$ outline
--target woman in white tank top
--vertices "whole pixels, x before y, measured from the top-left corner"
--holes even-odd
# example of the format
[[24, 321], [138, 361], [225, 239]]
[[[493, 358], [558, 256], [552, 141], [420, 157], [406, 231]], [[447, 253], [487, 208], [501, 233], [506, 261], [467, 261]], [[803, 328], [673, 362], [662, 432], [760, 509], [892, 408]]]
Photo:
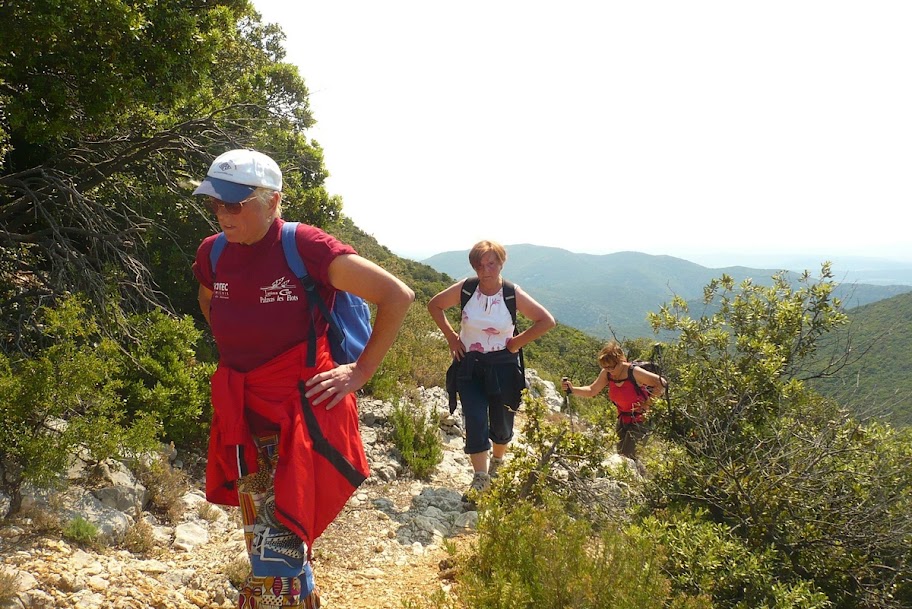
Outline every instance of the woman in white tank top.
[[[507, 255], [502, 245], [493, 241], [480, 241], [469, 252], [469, 261], [477, 276], [478, 284], [463, 308], [459, 334], [454, 330], [445, 314], [446, 309], [461, 305], [461, 294], [465, 281], [458, 282], [434, 296], [428, 304], [429, 312], [447, 340], [453, 361], [447, 376], [454, 379], [451, 389], [451, 407], [455, 405], [455, 392], [459, 397], [465, 419], [466, 442], [465, 451], [469, 456], [474, 471], [471, 489], [481, 492], [490, 484], [490, 478], [502, 462], [513, 433], [513, 421], [525, 383], [521, 370], [519, 352], [523, 346], [543, 335], [556, 324], [553, 316], [518, 286], [514, 286], [516, 310], [533, 322], [530, 327], [514, 336], [514, 322], [504, 294], [504, 280], [500, 274]], [[489, 464], [489, 450], [493, 454]]]

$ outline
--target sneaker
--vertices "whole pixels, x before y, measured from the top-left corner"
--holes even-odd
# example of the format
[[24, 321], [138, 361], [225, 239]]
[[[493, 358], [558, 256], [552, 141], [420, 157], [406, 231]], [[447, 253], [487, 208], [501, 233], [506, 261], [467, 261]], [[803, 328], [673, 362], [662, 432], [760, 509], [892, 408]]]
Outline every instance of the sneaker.
[[487, 490], [490, 484], [490, 476], [485, 472], [475, 472], [472, 481], [468, 490], [462, 497], [462, 502], [473, 502], [473, 497]]
[[490, 478], [496, 477], [498, 469], [502, 466], [504, 462], [504, 458], [492, 457], [490, 460], [487, 472]]

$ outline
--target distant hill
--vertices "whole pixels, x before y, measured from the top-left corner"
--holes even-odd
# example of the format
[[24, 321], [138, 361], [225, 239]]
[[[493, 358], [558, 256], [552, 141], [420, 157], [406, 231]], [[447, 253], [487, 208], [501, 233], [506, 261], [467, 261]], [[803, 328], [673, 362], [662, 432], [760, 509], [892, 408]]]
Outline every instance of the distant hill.
[[[579, 254], [564, 249], [527, 244], [507, 245], [508, 259], [503, 272], [504, 276], [520, 285], [554, 314], [558, 321], [600, 338], [610, 337], [613, 331], [620, 338], [653, 336], [645, 317], [677, 294], [690, 302], [701, 299], [703, 287], [712, 279], [727, 273], [738, 281], [750, 278], [756, 283], [768, 286], [771, 276], [780, 270], [741, 267], [708, 268], [676, 257], [651, 255], [635, 252], [623, 252], [601, 255]], [[842, 283], [837, 293], [847, 308], [861, 306], [912, 291], [912, 285], [874, 285], [855, 283]], [[474, 274], [468, 263], [468, 250], [439, 253], [422, 261], [436, 270], [458, 279]], [[810, 272], [819, 271], [819, 265]]]
[[876, 285], [912, 285], [912, 261], [907, 258], [912, 252], [898, 252], [898, 256], [906, 255], [907, 260], [895, 260], [873, 257], [846, 255], [790, 255], [786, 253], [754, 254], [740, 254], [736, 255], [721, 253], [701, 255], [694, 261], [705, 266], [712, 267], [736, 265], [752, 267], [772, 267], [797, 271], [808, 269], [818, 269], [822, 261], [829, 260], [832, 264], [832, 271], [835, 279], [842, 283], [856, 283]]
[[912, 322], [912, 293], [907, 293], [849, 310], [850, 323], [844, 330], [829, 338], [823, 350], [826, 355], [844, 353], [846, 344], [850, 345], [853, 358], [860, 357], [857, 361], [851, 361], [836, 377], [812, 383], [820, 392], [861, 413], [886, 414], [887, 419], [897, 426], [912, 426]]

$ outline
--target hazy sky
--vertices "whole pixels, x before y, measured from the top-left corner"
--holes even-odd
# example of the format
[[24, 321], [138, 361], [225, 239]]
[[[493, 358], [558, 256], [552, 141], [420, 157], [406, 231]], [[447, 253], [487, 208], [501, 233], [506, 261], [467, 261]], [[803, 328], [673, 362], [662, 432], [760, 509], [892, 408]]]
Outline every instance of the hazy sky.
[[418, 260], [442, 251], [465, 249], [487, 237], [505, 244], [531, 243], [596, 254], [627, 250], [684, 257], [699, 262], [725, 251], [735, 264], [750, 254], [874, 255], [912, 261], [912, 1], [861, 2], [792, 0], [755, 2], [721, 1], [431, 1], [253, 0], [266, 21], [279, 23], [287, 35], [288, 60], [296, 64], [308, 85], [317, 125], [310, 134], [324, 147], [330, 193], [343, 196], [345, 214], [395, 253]]

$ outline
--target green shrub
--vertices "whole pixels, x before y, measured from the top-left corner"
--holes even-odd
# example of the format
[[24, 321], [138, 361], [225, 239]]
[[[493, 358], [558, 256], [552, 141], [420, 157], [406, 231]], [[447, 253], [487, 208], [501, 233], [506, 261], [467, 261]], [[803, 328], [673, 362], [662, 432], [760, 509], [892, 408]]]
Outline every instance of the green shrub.
[[443, 459], [442, 442], [439, 431], [439, 416], [434, 413], [429, 416], [422, 406], [416, 406], [409, 402], [399, 402], [393, 409], [390, 417], [392, 442], [401, 454], [404, 462], [417, 478], [426, 479]]
[[216, 365], [197, 361], [196, 346], [203, 334], [195, 326], [191, 317], [175, 318], [156, 311], [146, 315], [133, 317], [129, 320], [130, 336], [123, 340], [130, 352], [124, 354], [118, 377], [128, 414], [132, 416], [139, 413], [153, 418], [161, 424], [163, 439], [181, 446], [202, 445], [207, 438], [210, 413], [210, 391], [209, 380]]
[[683, 513], [661, 519], [649, 517], [629, 529], [632, 535], [651, 539], [664, 548], [666, 553], [665, 572], [669, 574], [675, 591], [684, 594], [705, 594], [712, 598], [715, 606], [748, 609], [764, 607], [782, 609], [824, 609], [831, 606], [825, 594], [815, 589], [813, 583], [795, 577], [793, 582], [785, 583], [776, 580], [783, 558], [770, 547], [758, 550], [748, 547], [743, 540], [723, 525], [709, 521], [705, 512], [698, 511], [692, 514]]
[[521, 501], [508, 509], [489, 504], [479, 518], [477, 547], [457, 576], [460, 597], [465, 605], [474, 609], [507, 609], [531, 607], [546, 609], [580, 608], [605, 609], [680, 607], [710, 608], [703, 598], [671, 598], [669, 582], [661, 572], [662, 555], [648, 538], [626, 535], [615, 527], [595, 533], [587, 520], [569, 517], [561, 500], [547, 493], [539, 507]]
[[77, 516], [66, 523], [63, 528], [62, 533], [64, 538], [75, 543], [89, 547], [99, 547], [99, 531], [96, 525], [86, 520], [82, 516]]
[[154, 419], [139, 413], [131, 417], [126, 416], [124, 402], [119, 392], [122, 384], [118, 377], [122, 367], [122, 350], [114, 341], [102, 335], [94, 317], [88, 313], [82, 299], [72, 297], [59, 303], [56, 308], [45, 308], [38, 311], [47, 346], [32, 357], [12, 357], [0, 354], [0, 435], [5, 439], [0, 448], [0, 460], [5, 466], [0, 486], [11, 498], [9, 513], [15, 513], [21, 506], [21, 485], [28, 481], [43, 486], [53, 483], [67, 467], [72, 454], [78, 450], [86, 451], [88, 460], [99, 461], [149, 449], [155, 445], [158, 428]]
[[[805, 273], [796, 285], [778, 273], [769, 287], [746, 280], [737, 286], [729, 276], [712, 282], [705, 288], [703, 315], [690, 317], [688, 304], [678, 297], [651, 318], [655, 327], [679, 332], [678, 340], [666, 350], [674, 365], [675, 394], [664, 425], [660, 425], [668, 450], [667, 465], [653, 472], [647, 490], [656, 516], [669, 521], [665, 540], [673, 554], [670, 569], [684, 590], [693, 586], [686, 579], [704, 573], [717, 607], [777, 606], [860, 608], [886, 608], [908, 604], [912, 569], [912, 470], [908, 467], [912, 454], [909, 438], [887, 426], [855, 420], [845, 408], [825, 400], [808, 388], [806, 381], [820, 369], [819, 340], [846, 321], [827, 264], [817, 280]], [[705, 536], [710, 547], [705, 553], [693, 537]]]

